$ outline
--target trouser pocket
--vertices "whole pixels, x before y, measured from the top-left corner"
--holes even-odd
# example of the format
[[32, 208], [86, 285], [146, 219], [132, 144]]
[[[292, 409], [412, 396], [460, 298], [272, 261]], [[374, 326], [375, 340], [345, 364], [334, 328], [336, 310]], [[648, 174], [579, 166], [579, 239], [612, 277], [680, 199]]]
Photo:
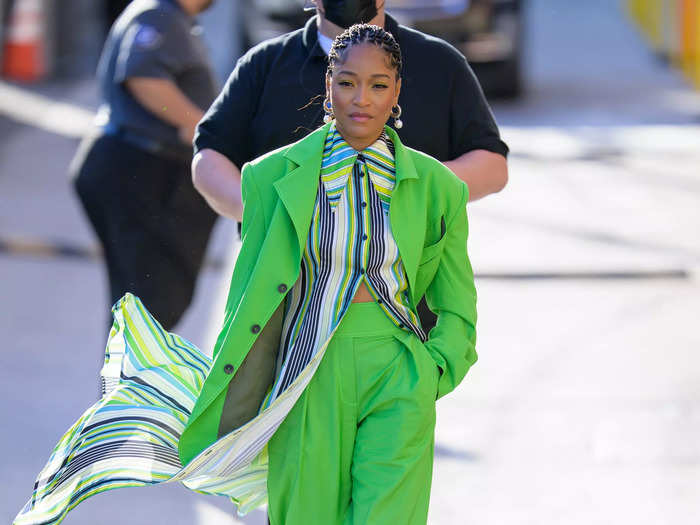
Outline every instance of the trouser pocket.
[[438, 383], [440, 376], [440, 369], [425, 346], [415, 334], [406, 331], [406, 333], [395, 336], [410, 354], [415, 363], [416, 369], [419, 375], [419, 381], [421, 384], [421, 389], [428, 393], [433, 401], [437, 399], [438, 387]]

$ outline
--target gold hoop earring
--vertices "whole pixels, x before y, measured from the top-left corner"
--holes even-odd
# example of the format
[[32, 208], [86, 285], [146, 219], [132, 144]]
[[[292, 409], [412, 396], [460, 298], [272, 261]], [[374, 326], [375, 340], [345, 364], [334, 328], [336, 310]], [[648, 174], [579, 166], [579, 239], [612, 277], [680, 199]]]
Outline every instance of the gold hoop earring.
[[394, 127], [397, 129], [401, 129], [403, 125], [403, 123], [401, 119], [400, 119], [402, 112], [401, 106], [397, 104], [397, 105], [392, 108], [392, 112], [391, 115], [394, 119]]
[[328, 97], [326, 97], [323, 103], [324, 115], [323, 120], [326, 124], [332, 121], [334, 117], [333, 113], [333, 109], [330, 101]]

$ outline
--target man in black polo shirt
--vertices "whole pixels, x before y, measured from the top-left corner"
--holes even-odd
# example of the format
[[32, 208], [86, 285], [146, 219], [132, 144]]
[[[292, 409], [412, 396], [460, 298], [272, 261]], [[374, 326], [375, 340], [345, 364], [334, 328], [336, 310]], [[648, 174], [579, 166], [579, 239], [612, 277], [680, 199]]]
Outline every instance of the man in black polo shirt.
[[[384, 11], [384, 0], [325, 0], [316, 4], [317, 16], [310, 19], [304, 28], [261, 43], [242, 56], [222, 91], [197, 127], [194, 143], [193, 180], [196, 187], [218, 214], [241, 220], [240, 169], [244, 163], [276, 148], [299, 139], [322, 124], [327, 54], [334, 38], [353, 23], [362, 21], [382, 26], [394, 35], [401, 47], [403, 58], [402, 88], [399, 100], [404, 125], [399, 132], [403, 144], [429, 154], [445, 163], [470, 189], [470, 201], [503, 189], [507, 181], [506, 155], [509, 149], [500, 138], [497, 126], [479, 85], [463, 55], [446, 42], [400, 25]], [[424, 327], [429, 328], [435, 323], [421, 310]]]

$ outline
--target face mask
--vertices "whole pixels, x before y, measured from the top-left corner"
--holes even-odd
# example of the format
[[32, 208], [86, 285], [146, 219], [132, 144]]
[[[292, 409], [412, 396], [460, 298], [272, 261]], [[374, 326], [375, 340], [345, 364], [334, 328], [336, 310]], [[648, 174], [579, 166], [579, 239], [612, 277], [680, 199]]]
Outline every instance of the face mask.
[[347, 28], [354, 24], [364, 22], [368, 22], [377, 15], [376, 0], [323, 0], [325, 12], [325, 18], [331, 22], [343, 28]]

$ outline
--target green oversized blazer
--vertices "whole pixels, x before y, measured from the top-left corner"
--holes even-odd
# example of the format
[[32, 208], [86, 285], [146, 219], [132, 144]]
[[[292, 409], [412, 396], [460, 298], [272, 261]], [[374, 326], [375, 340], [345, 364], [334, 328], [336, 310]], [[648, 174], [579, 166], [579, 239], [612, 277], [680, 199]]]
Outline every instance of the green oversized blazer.
[[[184, 465], [217, 439], [254, 418], [274, 379], [283, 315], [284, 298], [300, 275], [301, 259], [308, 235], [318, 185], [325, 139], [329, 128], [327, 124], [297, 142], [269, 153], [245, 165], [242, 171], [242, 191], [244, 206], [241, 247], [232, 276], [223, 327], [216, 343], [213, 363], [179, 443], [179, 454]], [[475, 350], [476, 298], [472, 272], [466, 249], [468, 229], [466, 211], [468, 188], [449, 169], [433, 158], [402, 145], [395, 131], [385, 127], [395, 147], [396, 180], [390, 203], [390, 221], [407, 276], [413, 308], [425, 294], [429, 306], [439, 317], [425, 344], [411, 335], [409, 343], [424, 346], [440, 368], [438, 398], [454, 389], [477, 358]]]

